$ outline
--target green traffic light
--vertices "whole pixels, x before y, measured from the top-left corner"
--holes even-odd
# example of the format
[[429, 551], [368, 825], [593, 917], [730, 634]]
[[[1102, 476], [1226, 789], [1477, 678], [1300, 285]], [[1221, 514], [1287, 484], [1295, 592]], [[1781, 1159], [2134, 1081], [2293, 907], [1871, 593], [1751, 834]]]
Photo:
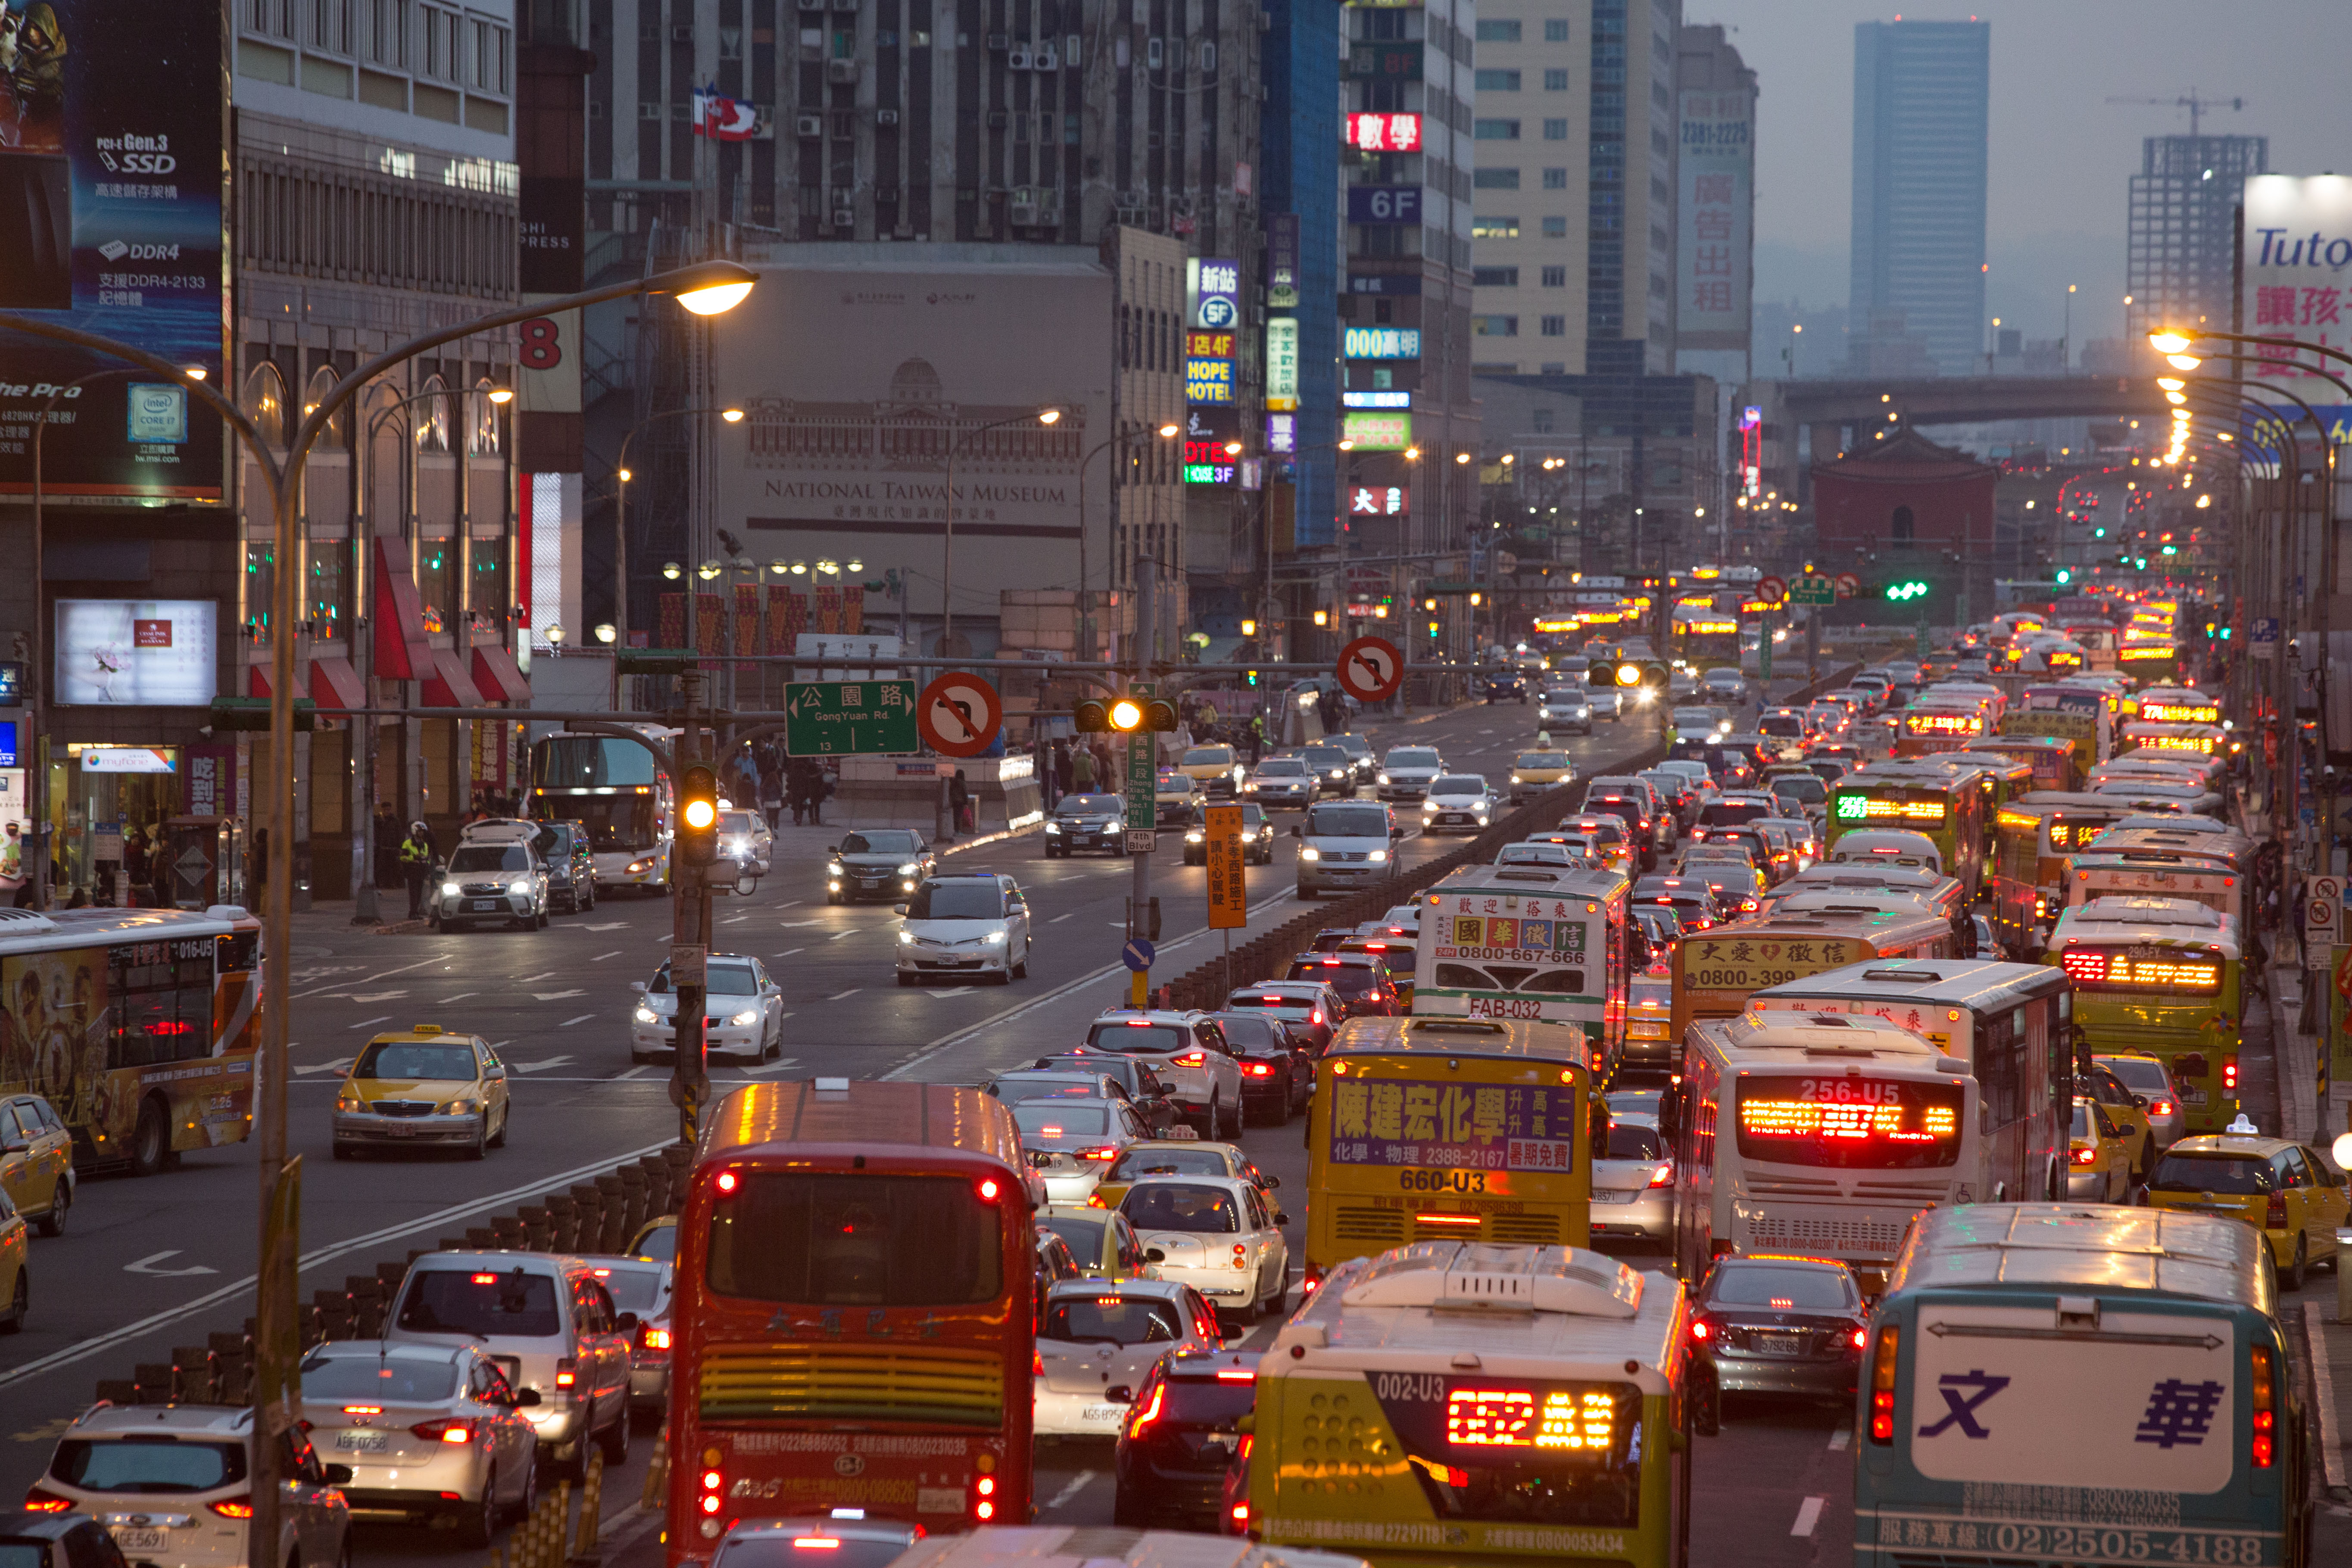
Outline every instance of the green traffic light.
[[1891, 601], [1904, 602], [1925, 596], [1930, 591], [1929, 584], [1917, 579], [1889, 584], [1885, 591], [1885, 597]]

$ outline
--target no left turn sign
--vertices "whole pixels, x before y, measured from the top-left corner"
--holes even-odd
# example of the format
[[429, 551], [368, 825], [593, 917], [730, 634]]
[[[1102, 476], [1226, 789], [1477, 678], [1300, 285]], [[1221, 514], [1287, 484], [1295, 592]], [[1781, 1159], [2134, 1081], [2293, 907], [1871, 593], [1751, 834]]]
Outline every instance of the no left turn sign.
[[1362, 702], [1380, 702], [1394, 694], [1403, 676], [1403, 660], [1396, 647], [1383, 638], [1364, 636], [1351, 642], [1341, 651], [1336, 673], [1339, 683], [1347, 693]]
[[1765, 603], [1777, 605], [1785, 601], [1788, 594], [1788, 584], [1783, 578], [1777, 576], [1765, 576], [1758, 583], [1758, 598]]
[[2341, 941], [2344, 879], [2331, 876], [2312, 878], [2306, 885], [2305, 929], [2305, 941], [2312, 946], [2332, 945]]
[[1003, 708], [1001, 696], [989, 682], [978, 675], [953, 670], [934, 679], [921, 690], [917, 700], [917, 727], [924, 741], [940, 753], [961, 759], [980, 755], [994, 740], [1001, 725]]

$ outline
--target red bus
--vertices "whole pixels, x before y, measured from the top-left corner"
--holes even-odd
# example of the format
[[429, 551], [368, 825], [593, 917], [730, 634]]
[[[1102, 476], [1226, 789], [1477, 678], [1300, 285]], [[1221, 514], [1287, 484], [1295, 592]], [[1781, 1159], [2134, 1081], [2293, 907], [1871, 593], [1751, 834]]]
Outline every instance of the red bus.
[[1035, 1241], [1027, 1167], [1013, 1119], [1003, 1104], [973, 1088], [824, 1079], [746, 1086], [712, 1114], [680, 1213], [674, 1301], [667, 1551], [667, 1568], [699, 1568], [734, 1521], [809, 1516], [848, 1506], [941, 1532], [1031, 1520]]

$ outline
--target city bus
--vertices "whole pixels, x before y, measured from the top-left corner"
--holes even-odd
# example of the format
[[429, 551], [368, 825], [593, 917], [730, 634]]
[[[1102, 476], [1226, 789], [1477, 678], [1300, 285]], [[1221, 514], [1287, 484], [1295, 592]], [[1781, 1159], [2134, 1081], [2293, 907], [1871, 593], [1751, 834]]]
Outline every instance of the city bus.
[[2136, 629], [2126, 632], [2124, 644], [2116, 653], [2118, 671], [2144, 684], [2154, 682], [2169, 682], [2181, 673], [2179, 646], [2168, 633], [2144, 637]]
[[2241, 932], [2252, 930], [2255, 862], [2260, 846], [2249, 837], [2231, 829], [2219, 832], [2134, 827], [2113, 829], [2099, 835], [2095, 842], [2070, 857], [2071, 874], [2066, 882], [2066, 904], [2079, 904], [2107, 893], [2191, 900], [2235, 921]]
[[1632, 961], [1629, 879], [1616, 871], [1521, 866], [1465, 867], [1425, 892], [1416, 946], [1413, 1008], [1417, 1016], [1507, 1018], [1572, 1026], [1584, 1033], [1604, 1079], [1622, 1053]]
[[1739, 668], [1739, 623], [1736, 614], [1724, 615], [1710, 607], [1677, 606], [1673, 613], [1670, 658], [1696, 674], [1714, 668]]
[[737, 1089], [709, 1117], [678, 1216], [667, 1426], [667, 1568], [705, 1564], [732, 1523], [851, 1509], [943, 1532], [1031, 1518], [1036, 1248], [1027, 1164], [1011, 1110], [976, 1088], [823, 1078]]
[[[1337, 1565], [1347, 1552], [1399, 1568], [1593, 1563], [1620, 1568], [1684, 1568], [1687, 1564], [1693, 1430], [1689, 1309], [1681, 1285], [1664, 1272], [1638, 1272], [1609, 1257], [1566, 1246], [1478, 1247], [1444, 1240], [1346, 1262], [1280, 1330], [1258, 1363], [1247, 1456], [1249, 1532], [1286, 1563], [1282, 1549], [1318, 1549], [1316, 1562]], [[1181, 1562], [1256, 1562], [1206, 1552]]]
[[1963, 708], [1932, 707], [1909, 707], [1899, 712], [1895, 753], [1898, 759], [1915, 758], [1930, 752], [1964, 749], [1993, 729], [1992, 719], [1980, 706]]
[[[589, 834], [597, 895], [626, 889], [665, 892], [674, 826], [675, 784], [651, 749], [632, 740], [604, 733], [562, 733], [543, 738], [531, 746], [528, 816], [538, 820], [580, 822]], [[658, 747], [672, 747], [682, 731], [649, 725], [630, 726]]]
[[2074, 1063], [2070, 1053], [2072, 992], [2064, 973], [2038, 963], [1901, 960], [1858, 965], [1759, 991], [1750, 1000], [1750, 1016], [1792, 1012], [1877, 1016], [1906, 1028], [1964, 1065], [1978, 1084], [1981, 1109], [1981, 1177], [1955, 1195], [1958, 1203], [2064, 1196], [2064, 1166], [2070, 1155]]
[[1413, 1241], [1445, 1240], [1588, 1245], [1594, 1145], [1605, 1148], [1606, 1117], [1598, 1113], [1596, 1056], [1581, 1030], [1559, 1025], [1472, 1017], [1353, 1018], [1342, 1026], [1316, 1067], [1317, 1087], [1307, 1110], [1308, 1193], [1305, 1268], [1309, 1287], [1343, 1261]]
[[1991, 919], [1998, 937], [2014, 954], [2039, 955], [2048, 928], [2066, 901], [2066, 862], [2115, 822], [2137, 813], [2137, 808], [2115, 797], [2074, 791], [2035, 791], [2005, 805], [1997, 813], [1990, 880], [1993, 898]]
[[245, 1142], [250, 1133], [262, 974], [261, 923], [240, 907], [220, 904], [204, 911], [101, 908], [8, 912], [0, 921], [0, 1096], [31, 1092], [46, 1098], [70, 1132], [76, 1170], [125, 1167], [142, 1176], [172, 1167], [184, 1152]]
[[1700, 1024], [1687, 1040], [1677, 1116], [1674, 1232], [1681, 1278], [1700, 1279], [1714, 1258], [1728, 1254], [1795, 1253], [1839, 1258], [1863, 1276], [1866, 1294], [1882, 1282], [1912, 1218], [1922, 1209], [1983, 1190], [1976, 1079], [1926, 1041], [1884, 1018], [1778, 1011]]
[[2004, 735], [2047, 736], [2065, 741], [2075, 751], [2078, 773], [2085, 773], [2112, 755], [2114, 721], [2119, 700], [2090, 685], [2042, 684], [2025, 686], [1997, 728]]
[[2223, 719], [2218, 700], [2193, 688], [2150, 688], [2138, 695], [2137, 718], [2141, 721], [2162, 725], [2219, 726]]
[[2177, 753], [2196, 758], [2228, 756], [2231, 733], [2217, 725], [2159, 723], [2138, 719], [2126, 721], [2121, 727], [2121, 738], [2128, 746], [2125, 755]]
[[1981, 882], [1986, 823], [1990, 819], [1978, 774], [1897, 763], [1874, 766], [1843, 776], [1832, 785], [1827, 820], [1828, 848], [1833, 856], [1837, 838], [1857, 828], [1908, 830], [1923, 834], [1936, 844], [1948, 874], [1958, 880], [1972, 900]]
[[2263, 1234], [2234, 1217], [2117, 1205], [1983, 1204], [1930, 1211], [1911, 1231], [1872, 1320], [1855, 1408], [1853, 1509], [1855, 1568], [2010, 1568], [2022, 1564], [2226, 1564], [2301, 1568], [2312, 1562], [2307, 1415], [2279, 1309]]
[[2086, 772], [2070, 742], [2050, 735], [2009, 733], [1987, 736], [1972, 743], [1960, 756], [1990, 762], [1995, 758], [2026, 764], [2032, 776], [2029, 788], [2041, 791], [2071, 791], [2079, 787]]
[[1676, 1069], [1692, 1024], [1738, 1016], [1756, 989], [1883, 957], [1955, 957], [1957, 942], [1948, 916], [1921, 904], [1892, 909], [1813, 897], [1801, 901], [1809, 907], [1792, 910], [1782, 907], [1748, 921], [1683, 937], [1673, 953], [1671, 1036]]
[[2201, 903], [2178, 898], [2111, 895], [2095, 898], [2060, 916], [2045, 961], [2063, 969], [2075, 989], [2075, 1021], [2094, 1053], [2136, 1051], [2161, 1057], [2170, 1070], [2188, 1132], [2218, 1132], [2228, 1127], [2238, 1112], [2239, 1060], [2247, 990], [2242, 966], [2242, 929], [2230, 918]]

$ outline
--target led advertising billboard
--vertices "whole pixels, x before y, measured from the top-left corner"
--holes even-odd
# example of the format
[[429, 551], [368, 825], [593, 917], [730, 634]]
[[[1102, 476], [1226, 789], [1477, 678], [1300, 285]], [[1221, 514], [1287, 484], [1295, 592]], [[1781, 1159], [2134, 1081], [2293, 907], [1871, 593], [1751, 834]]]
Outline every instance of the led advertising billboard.
[[58, 599], [55, 605], [54, 701], [60, 705], [140, 706], [209, 706], [216, 693], [216, 603], [211, 600], [175, 601]]
[[[131, 0], [101, 7], [86, 0], [13, 0], [0, 14], [0, 310], [49, 314], [59, 323], [123, 342], [181, 365], [202, 365], [217, 386], [224, 370], [222, 37], [218, 8]], [[63, 386], [42, 444], [44, 490], [60, 496], [219, 499], [222, 489], [221, 426], [193, 405], [184, 385], [130, 370], [126, 361], [22, 334], [0, 332], [0, 494], [30, 491], [32, 431], [53, 389]], [[94, 371], [126, 372], [72, 387]]]

